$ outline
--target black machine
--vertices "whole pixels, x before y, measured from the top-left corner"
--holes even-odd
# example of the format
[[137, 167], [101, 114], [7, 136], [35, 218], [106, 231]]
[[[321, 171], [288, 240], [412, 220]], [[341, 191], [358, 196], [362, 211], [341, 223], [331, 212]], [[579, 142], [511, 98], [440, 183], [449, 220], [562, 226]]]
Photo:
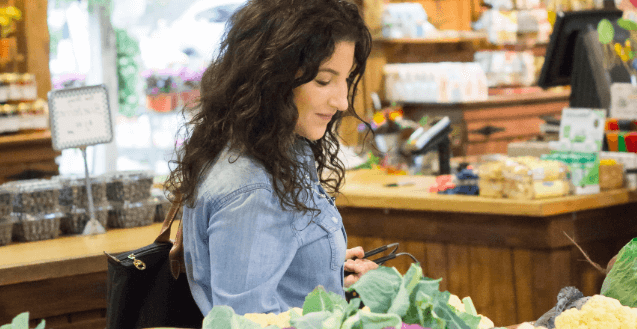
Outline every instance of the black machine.
[[539, 86], [543, 88], [558, 86], [571, 85], [570, 106], [582, 108], [601, 108], [608, 109], [610, 105], [610, 83], [615, 82], [630, 82], [630, 77], [627, 71], [620, 65], [607, 70], [604, 65], [603, 56], [603, 45], [598, 41], [597, 26], [602, 19], [607, 19], [613, 23], [616, 32], [615, 34], [616, 40], [623, 41], [629, 34], [617, 25], [616, 21], [622, 17], [623, 12], [616, 9], [609, 10], [595, 10], [558, 13], [547, 50], [545, 59], [538, 82]]

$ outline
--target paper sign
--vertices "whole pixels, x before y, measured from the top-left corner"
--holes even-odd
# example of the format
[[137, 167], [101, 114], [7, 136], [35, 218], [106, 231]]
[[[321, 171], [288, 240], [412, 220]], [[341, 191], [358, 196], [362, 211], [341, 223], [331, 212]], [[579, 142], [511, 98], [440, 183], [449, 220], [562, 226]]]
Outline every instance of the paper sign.
[[618, 119], [637, 119], [637, 88], [630, 83], [613, 83], [611, 86], [611, 94], [610, 117]]
[[102, 85], [55, 90], [48, 93], [49, 111], [51, 126], [53, 148], [57, 150], [112, 142], [113, 136], [113, 131], [106, 87]]

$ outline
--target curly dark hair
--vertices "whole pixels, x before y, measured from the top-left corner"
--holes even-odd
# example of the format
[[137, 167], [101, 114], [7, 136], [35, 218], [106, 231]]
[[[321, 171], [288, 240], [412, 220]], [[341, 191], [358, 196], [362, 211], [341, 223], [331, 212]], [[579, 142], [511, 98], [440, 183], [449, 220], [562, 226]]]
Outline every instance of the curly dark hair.
[[[191, 109], [184, 108], [184, 116], [192, 111], [192, 117], [185, 125], [185, 142], [177, 151], [177, 159], [170, 163], [175, 166], [166, 183], [166, 189], [171, 192], [180, 191], [186, 206], [195, 207], [197, 183], [214, 162], [216, 157], [227, 147], [250, 157], [261, 163], [271, 176], [275, 192], [280, 199], [282, 209], [295, 209], [303, 212], [316, 210], [301, 202], [302, 176], [307, 172], [291, 150], [300, 137], [294, 132], [299, 113], [293, 99], [293, 89], [311, 81], [317, 76], [320, 64], [331, 57], [339, 41], [355, 42], [354, 67], [348, 79], [349, 91], [349, 108], [343, 113], [339, 111], [328, 124], [325, 135], [317, 141], [308, 141], [316, 160], [320, 183], [331, 193], [338, 194], [344, 178], [344, 166], [337, 156], [339, 151], [338, 128], [343, 115], [351, 115], [368, 125], [354, 112], [353, 103], [358, 84], [362, 77], [371, 48], [371, 36], [356, 5], [344, 0], [251, 0], [231, 17], [228, 31], [220, 47], [219, 55], [206, 70], [201, 81], [201, 98]], [[332, 173], [326, 179], [322, 175], [326, 170]]]

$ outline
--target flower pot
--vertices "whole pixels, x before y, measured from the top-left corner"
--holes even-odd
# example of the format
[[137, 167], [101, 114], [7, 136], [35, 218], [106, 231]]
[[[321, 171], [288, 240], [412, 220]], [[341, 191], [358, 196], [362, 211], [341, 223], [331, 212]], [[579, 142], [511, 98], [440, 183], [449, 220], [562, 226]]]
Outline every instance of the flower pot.
[[190, 90], [179, 93], [179, 97], [181, 100], [181, 104], [184, 106], [189, 106], [196, 102], [200, 96], [200, 92], [199, 89], [195, 89], [197, 90]]
[[147, 107], [157, 112], [168, 112], [172, 111], [173, 107], [173, 94], [159, 94], [155, 95], [147, 95]]

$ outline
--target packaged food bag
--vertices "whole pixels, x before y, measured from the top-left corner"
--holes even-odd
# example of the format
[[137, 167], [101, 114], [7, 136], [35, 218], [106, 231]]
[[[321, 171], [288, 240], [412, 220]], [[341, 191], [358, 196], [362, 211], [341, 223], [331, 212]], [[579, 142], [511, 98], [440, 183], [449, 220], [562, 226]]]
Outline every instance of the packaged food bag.
[[610, 271], [607, 275], [603, 283], [601, 290], [602, 295], [619, 300], [622, 305], [632, 307], [637, 307], [637, 238], [634, 238], [618, 252], [617, 258]]

